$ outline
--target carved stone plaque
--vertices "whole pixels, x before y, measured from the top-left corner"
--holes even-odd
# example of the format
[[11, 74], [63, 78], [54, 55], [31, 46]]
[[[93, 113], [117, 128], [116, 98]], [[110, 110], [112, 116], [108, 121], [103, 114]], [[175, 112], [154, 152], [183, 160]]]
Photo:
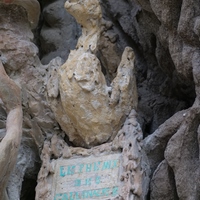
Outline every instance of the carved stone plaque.
[[109, 155], [105, 155], [97, 157], [91, 156], [89, 157], [73, 158], [66, 160], [56, 160], [53, 189], [54, 191], [54, 200], [83, 200], [81, 199], [89, 200], [93, 200], [97, 199], [102, 200], [116, 197], [118, 194], [119, 181], [120, 155], [122, 154], [111, 154]]

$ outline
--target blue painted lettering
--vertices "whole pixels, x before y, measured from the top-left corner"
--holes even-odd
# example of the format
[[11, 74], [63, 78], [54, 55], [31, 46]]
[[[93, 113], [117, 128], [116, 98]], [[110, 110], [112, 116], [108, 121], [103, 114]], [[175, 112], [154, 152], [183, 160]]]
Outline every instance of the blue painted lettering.
[[75, 172], [75, 165], [70, 165], [72, 166], [68, 166], [67, 171], [67, 175], [73, 175]]
[[75, 192], [75, 200], [80, 200], [79, 195], [79, 193], [77, 192]]
[[54, 200], [62, 200], [62, 194], [56, 194], [54, 198]]
[[102, 191], [102, 196], [108, 196], [109, 194], [110, 188], [103, 188]]
[[84, 172], [82, 171], [84, 167], [84, 164], [80, 164], [79, 167], [79, 173], [80, 173]]
[[86, 190], [88, 191], [83, 191], [83, 197], [86, 198], [92, 198], [93, 196], [93, 191], [91, 190]]
[[118, 166], [118, 160], [113, 160], [112, 169], [115, 168], [119, 167]]
[[101, 162], [102, 161], [97, 161], [99, 162], [95, 162], [94, 165], [94, 171], [99, 171], [100, 166]]
[[69, 198], [70, 196], [69, 200], [75, 200], [74, 197], [74, 192], [70, 192], [69, 195], [70, 195]]
[[75, 183], [74, 186], [76, 187], [80, 187], [81, 185], [81, 179], [76, 179], [74, 183]]
[[92, 168], [92, 164], [86, 164], [86, 172], [91, 172]]
[[116, 196], [118, 193], [118, 187], [113, 187], [112, 192], [112, 196]]
[[100, 184], [101, 180], [100, 181], [101, 177], [100, 176], [96, 176], [95, 181], [96, 184]]
[[64, 195], [63, 193], [62, 200], [68, 200], [68, 196], [66, 193]]
[[94, 191], [90, 190], [88, 192], [88, 197], [93, 197], [93, 192]]
[[110, 169], [111, 165], [111, 161], [104, 161], [102, 168], [102, 170]]
[[99, 190], [93, 190], [93, 196], [96, 197], [100, 197], [101, 196]]
[[84, 198], [83, 199], [87, 198], [87, 192], [86, 191], [82, 191], [82, 195], [80, 195]]
[[72, 192], [60, 194], [56, 194], [54, 198], [54, 200], [78, 200], [91, 198], [98, 197], [107, 197], [112, 194], [113, 198], [114, 197], [118, 195], [118, 186], [111, 188], [105, 188], [93, 190], [86, 190], [79, 192]]
[[64, 167], [62, 166], [60, 166], [60, 176], [63, 177], [65, 176]]
[[89, 179], [85, 179], [85, 185], [90, 186], [91, 184], [91, 178], [87, 178]]

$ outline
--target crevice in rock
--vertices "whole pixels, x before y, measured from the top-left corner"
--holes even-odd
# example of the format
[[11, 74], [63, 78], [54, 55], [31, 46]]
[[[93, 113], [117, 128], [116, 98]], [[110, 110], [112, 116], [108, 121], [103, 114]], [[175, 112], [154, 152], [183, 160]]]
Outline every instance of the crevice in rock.
[[22, 184], [22, 189], [21, 193], [20, 200], [35, 200], [35, 188], [37, 184], [37, 180], [35, 179], [24, 178], [24, 180]]
[[174, 200], [179, 200], [179, 199], [176, 187], [175, 188], [176, 184], [173, 170], [170, 166], [168, 166], [169, 174], [169, 178], [171, 182], [171, 185], [175, 186], [173, 187], [174, 191], [173, 190], [174, 196]]

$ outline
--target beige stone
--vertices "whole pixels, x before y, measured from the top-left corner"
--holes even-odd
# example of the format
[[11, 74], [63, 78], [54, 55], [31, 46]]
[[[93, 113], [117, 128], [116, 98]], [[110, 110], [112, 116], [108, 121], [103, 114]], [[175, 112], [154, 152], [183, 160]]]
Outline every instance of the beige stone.
[[[69, 147], [59, 135], [54, 135], [51, 142], [45, 142], [42, 152], [41, 158], [43, 162], [38, 177], [38, 184], [36, 188], [36, 200], [49, 200], [68, 199], [69, 197], [73, 199], [85, 199], [92, 200], [96, 199], [107, 200], [128, 200], [132, 199], [139, 200], [146, 200], [149, 187], [149, 177], [150, 171], [148, 161], [145, 153], [142, 147], [142, 132], [139, 123], [137, 122], [135, 110], [132, 110], [126, 120], [122, 129], [118, 133], [112, 142], [93, 147], [89, 149], [78, 147]], [[51, 159], [53, 155], [55, 159]], [[54, 152], [60, 152], [58, 154]]]
[[[65, 7], [69, 13], [71, 13], [81, 25], [82, 29], [82, 35], [78, 41], [77, 48], [70, 52], [68, 59], [63, 66], [59, 69], [58, 73], [60, 97], [56, 100], [51, 98], [59, 95], [51, 86], [48, 91], [52, 109], [54, 112], [57, 120], [60, 124], [62, 128], [68, 135], [70, 140], [77, 145], [90, 147], [108, 141], [116, 135], [132, 108], [137, 108], [137, 97], [136, 82], [134, 74], [134, 52], [130, 47], [126, 47], [123, 53], [122, 58], [117, 71], [117, 75], [109, 87], [107, 84], [105, 78], [101, 70], [101, 64], [96, 55], [98, 51], [98, 42], [101, 32], [101, 21], [102, 19], [101, 8], [97, 0], [88, 0], [84, 1], [80, 1], [66, 2]], [[54, 94], [51, 93], [53, 89]]]

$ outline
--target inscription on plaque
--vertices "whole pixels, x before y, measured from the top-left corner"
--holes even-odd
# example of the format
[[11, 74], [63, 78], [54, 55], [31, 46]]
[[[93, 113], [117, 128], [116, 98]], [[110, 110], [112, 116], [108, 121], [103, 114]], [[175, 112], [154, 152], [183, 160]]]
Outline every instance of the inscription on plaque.
[[111, 155], [106, 155], [99, 157], [75, 158], [77, 159], [64, 160], [56, 161], [55, 175], [54, 180], [54, 200], [83, 200], [81, 199], [90, 200], [101, 199], [101, 200], [114, 197], [118, 195], [118, 182], [120, 162], [120, 154], [109, 154]]

